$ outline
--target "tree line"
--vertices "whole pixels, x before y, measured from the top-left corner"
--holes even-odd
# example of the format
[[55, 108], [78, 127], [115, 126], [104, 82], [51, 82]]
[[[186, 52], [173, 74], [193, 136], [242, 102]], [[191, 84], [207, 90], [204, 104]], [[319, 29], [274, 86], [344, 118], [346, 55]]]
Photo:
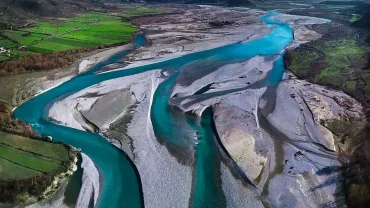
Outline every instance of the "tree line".
[[12, 106], [0, 102], [0, 131], [1, 131], [13, 134], [30, 138], [45, 141], [50, 141], [49, 137], [42, 136], [37, 133], [37, 132], [33, 131], [32, 127], [24, 121], [12, 118]]
[[21, 73], [34, 71], [41, 70], [47, 70], [64, 67], [68, 66], [72, 64], [76, 61], [78, 57], [74, 54], [68, 54], [68, 52], [57, 52], [59, 53], [45, 54], [37, 54], [21, 57], [18, 59], [6, 61], [0, 63], [0, 77], [3, 76], [13, 75]]
[[19, 74], [22, 73], [43, 70], [48, 70], [67, 67], [71, 66], [80, 57], [80, 53], [87, 52], [95, 50], [118, 46], [126, 42], [119, 43], [108, 45], [104, 45], [96, 47], [77, 49], [63, 51], [59, 52], [55, 52], [43, 54], [38, 53], [6, 61], [0, 62], [0, 77]]

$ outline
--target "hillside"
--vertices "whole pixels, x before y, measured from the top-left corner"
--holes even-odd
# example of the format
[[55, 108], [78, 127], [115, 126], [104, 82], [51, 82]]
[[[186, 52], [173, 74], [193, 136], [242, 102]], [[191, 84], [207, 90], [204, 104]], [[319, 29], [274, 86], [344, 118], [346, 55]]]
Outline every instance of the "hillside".
[[[144, 2], [151, 3], [176, 3], [195, 4], [213, 4], [229, 6], [253, 6], [253, 4], [248, 0], [147, 0]], [[129, 2], [126, 0], [103, 0], [101, 1], [108, 2], [125, 3]], [[129, 0], [130, 3], [131, 2], [139, 2], [139, 0]]]
[[27, 20], [31, 18], [46, 17], [67, 17], [73, 14], [88, 11], [99, 11], [104, 9], [104, 6], [99, 1], [93, 0], [82, 0], [78, 1], [68, 0], [0, 0], [0, 29], [9, 29], [12, 27], [16, 27], [20, 25], [24, 25], [28, 23]]
[[4, 27], [14, 27], [28, 23], [25, 21], [30, 18], [45, 17], [68, 17], [73, 14], [88, 11], [104, 11], [109, 8], [103, 3], [137, 3], [141, 2], [154, 3], [183, 3], [206, 4], [218, 4], [230, 6], [252, 6], [253, 4], [248, 0], [177, 0], [148, 0], [144, 1], [136, 0], [77, 0], [79, 1], [71, 0], [0, 0], [0, 29], [4, 29]]
[[69, 0], [2, 0], [0, 3], [1, 10], [4, 14], [14, 12], [20, 12], [16, 15], [28, 15], [32, 14], [40, 16], [64, 16], [70, 13], [78, 11], [97, 8], [97, 7], [102, 5], [100, 1], [94, 0], [81, 0], [77, 1]]

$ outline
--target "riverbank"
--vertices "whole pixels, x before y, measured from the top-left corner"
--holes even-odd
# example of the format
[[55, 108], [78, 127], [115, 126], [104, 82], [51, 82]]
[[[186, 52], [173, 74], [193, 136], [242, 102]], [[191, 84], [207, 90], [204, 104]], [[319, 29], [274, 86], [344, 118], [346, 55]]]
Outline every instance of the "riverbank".
[[0, 102], [0, 150], [0, 187], [0, 202], [8, 204], [29, 204], [41, 199], [48, 199], [57, 191], [64, 179], [69, 177], [75, 171], [78, 151], [72, 147], [68, 145], [52, 142], [52, 138], [40, 135], [32, 129], [32, 127], [25, 122], [12, 118], [12, 106]]
[[[370, 166], [368, 158], [369, 129], [370, 89], [369, 69], [370, 61], [369, 28], [365, 26], [369, 12], [370, 4], [363, 2], [339, 2], [340, 5], [331, 5], [327, 2], [323, 2], [318, 8], [303, 10], [293, 10], [289, 13], [296, 14], [326, 16], [334, 21], [324, 27], [320, 25], [312, 25], [310, 29], [322, 34], [322, 38], [312, 42], [304, 44], [299, 48], [288, 51], [285, 57], [285, 62], [288, 69], [302, 79], [306, 79], [311, 82], [327, 86], [333, 89], [342, 90], [356, 99], [364, 106], [364, 114], [367, 116], [360, 121], [350, 117], [343, 116], [341, 119], [335, 120], [330, 124], [326, 126], [334, 132], [334, 136], [341, 146], [340, 150], [345, 167], [344, 176], [347, 199], [350, 207], [368, 207], [370, 199], [366, 193], [370, 190], [370, 184], [369, 180], [360, 180], [368, 171]], [[346, 126], [351, 126], [351, 128], [346, 128]]]
[[97, 64], [120, 52], [127, 50], [132, 49], [133, 44], [125, 44], [125, 45], [116, 47], [109, 49], [99, 50], [92, 52], [86, 53], [71, 66], [66, 68], [60, 69], [56, 69], [49, 71], [44, 71], [28, 73], [13, 76], [9, 77], [5, 77], [1, 78], [0, 86], [4, 89], [0, 95], [0, 99], [4, 102], [12, 105], [17, 106], [28, 100], [33, 97], [70, 79], [78, 74], [83, 72], [87, 70], [92, 66]]
[[1, 156], [0, 163], [2, 174], [0, 178], [1, 205], [7, 207], [21, 204], [24, 206], [34, 203], [40, 200], [48, 200], [58, 191], [64, 181], [73, 174], [76, 169], [78, 151], [72, 147], [67, 145], [37, 140], [5, 133], [0, 131], [1, 141]]

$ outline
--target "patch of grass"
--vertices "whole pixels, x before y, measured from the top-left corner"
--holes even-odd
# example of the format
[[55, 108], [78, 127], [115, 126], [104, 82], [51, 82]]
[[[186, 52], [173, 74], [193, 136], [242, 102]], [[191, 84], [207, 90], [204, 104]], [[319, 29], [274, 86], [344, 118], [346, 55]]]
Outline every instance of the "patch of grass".
[[93, 41], [78, 40], [78, 39], [65, 38], [62, 37], [58, 38], [54, 38], [46, 41], [44, 42], [48, 42], [50, 44], [60, 44], [67, 45], [78, 48], [84, 48], [92, 46], [97, 46], [101, 43]]
[[30, 51], [24, 51], [15, 49], [11, 49], [9, 54], [4, 54], [6, 53], [0, 54], [0, 61], [10, 60], [11, 59], [22, 57], [22, 56], [26, 56], [34, 54], [34, 52]]
[[19, 180], [28, 178], [45, 173], [52, 173], [63, 167], [61, 165], [69, 162], [69, 151], [65, 145], [50, 143], [31, 139], [24, 137], [2, 132], [0, 132], [0, 180], [6, 181], [11, 180]]
[[110, 18], [114, 19], [115, 18], [111, 16], [106, 14], [98, 13], [87, 13], [80, 15], [76, 17], [70, 18], [70, 20], [80, 22], [86, 23], [87, 22], [93, 22], [97, 20], [101, 20], [112, 19]]
[[52, 21], [48, 22], [44, 21], [40, 21], [38, 22], [36, 27], [29, 28], [23, 29], [25, 31], [50, 35], [54, 35], [70, 31], [76, 28], [79, 28], [84, 27], [92, 23], [100, 21], [109, 20], [113, 20], [117, 19], [107, 14], [91, 13], [86, 13], [75, 17], [63, 20]]
[[26, 56], [34, 54], [34, 52], [30, 51], [25, 51], [14, 49], [12, 49], [10, 54], [12, 58], [13, 57], [17, 58], [19, 57]]
[[[356, 93], [356, 80], [359, 75], [363, 75], [366, 70], [362, 70], [368, 62], [367, 57], [370, 52], [370, 47], [366, 46], [360, 45], [353, 39], [346, 38], [337, 40], [312, 43], [310, 47], [303, 47], [296, 49], [292, 53], [288, 53], [286, 57], [287, 68], [301, 78], [306, 78], [316, 83], [330, 85], [338, 89], [342, 89], [351, 93]], [[370, 86], [364, 89], [369, 88], [369, 97], [370, 95]]]
[[[15, 150], [9, 147], [4, 146], [0, 145], [0, 158], [4, 159], [18, 165], [22, 167], [25, 167], [36, 171], [43, 172], [50, 172], [55, 170], [60, 166], [54, 162], [39, 158], [39, 157], [24, 153], [20, 151]], [[5, 172], [12, 172], [12, 170], [2, 170]], [[5, 180], [9, 180], [10, 179], [4, 178], [1, 179]]]
[[[31, 96], [33, 96], [33, 94], [29, 94], [31, 90], [29, 89], [35, 89], [34, 85], [38, 85], [35, 83], [39, 82], [40, 78], [48, 76], [48, 71], [34, 71], [36, 72], [20, 74], [8, 77], [1, 77], [0, 86], [0, 97], [0, 101], [14, 105], [18, 105], [23, 101], [22, 97], [27, 98]], [[50, 72], [51, 74], [56, 71], [57, 70], [54, 70]], [[36, 94], [36, 91], [32, 92]]]
[[351, 80], [347, 80], [344, 84], [343, 87], [348, 91], [352, 93], [355, 93], [356, 89], [356, 85], [355, 81]]
[[324, 52], [325, 56], [325, 69], [316, 77], [316, 81], [321, 83], [325, 83], [345, 89], [349, 91], [354, 92], [354, 83], [353, 85], [354, 73], [353, 68], [360, 68], [365, 66], [367, 62], [366, 58], [366, 54], [370, 52], [370, 47], [362, 46], [357, 45], [356, 40], [345, 39], [340, 40], [327, 42], [319, 48]]
[[19, 180], [24, 179], [38, 175], [40, 175], [40, 172], [27, 168], [20, 166], [14, 163], [4, 159], [0, 158], [0, 179], [7, 180]]
[[[4, 53], [0, 54], [0, 61], [3, 61], [8, 60], [13, 58], [17, 58], [23, 56], [25, 56], [33, 54], [33, 52], [29, 51], [22, 51], [17, 49], [19, 46], [20, 45], [14, 42], [9, 39], [4, 38], [0, 38], [0, 47], [4, 47], [6, 49], [10, 49], [10, 54], [8, 54]], [[5, 31], [3, 34], [7, 36], [15, 37], [15, 39], [19, 39], [20, 37], [19, 35], [25, 34], [26, 33], [15, 31]], [[35, 37], [31, 37], [29, 41], [33, 41]]]
[[8, 39], [2, 38], [0, 38], [0, 47], [9, 48], [15, 47], [17, 44]]
[[74, 40], [83, 41], [84, 44], [92, 46], [106, 45], [118, 43], [128, 41], [136, 30], [137, 29], [131, 25], [133, 24], [126, 22], [121, 22], [118, 17], [115, 20], [103, 21], [85, 28], [79, 31], [63, 35], [62, 37], [70, 40]]
[[[20, 30], [5, 30], [1, 32], [5, 38], [0, 38], [0, 45], [12, 50], [11, 57], [0, 56], [0, 61], [29, 55], [33, 52], [40, 53], [48, 53], [78, 49], [82, 49], [110, 45], [124, 42], [129, 40], [137, 29], [129, 22], [122, 21], [122, 18], [100, 13], [86, 13], [81, 15], [67, 19], [42, 20], [37, 22], [37, 26]], [[27, 46], [29, 51], [23, 51], [17, 50], [18, 46]]]
[[127, 11], [121, 15], [124, 17], [129, 18], [134, 17], [147, 15], [162, 14], [168, 13], [168, 10], [167, 10], [163, 8], [152, 8], [141, 6], [143, 7], [137, 7]]
[[[36, 45], [29, 46], [28, 49], [29, 50], [36, 53], [40, 53], [42, 54], [47, 53], [51, 53], [54, 51], [49, 49], [43, 48], [41, 48], [37, 46], [39, 44], [34, 44]], [[50, 47], [49, 45], [48, 47]]]
[[11, 58], [6, 55], [0, 55], [0, 62], [3, 61], [9, 60]]
[[366, 73], [363, 77], [363, 80], [364, 78], [366, 85], [365, 83], [364, 89], [366, 98], [370, 100], [370, 73]]
[[32, 33], [24, 31], [14, 30], [5, 30], [4, 32], [3, 30], [3, 35], [12, 40], [19, 43], [21, 45], [26, 45], [34, 43], [35, 41], [39, 41], [42, 39], [48, 37], [45, 35], [36, 33]]
[[352, 64], [356, 64], [359, 62], [365, 63], [366, 59], [365, 53], [370, 52], [370, 47], [357, 45], [356, 40], [346, 39], [336, 41], [326, 42], [324, 47], [321, 48], [326, 55], [327, 70], [347, 70]]
[[59, 144], [49, 143], [37, 140], [33, 140], [25, 137], [14, 135], [6, 133], [0, 131], [0, 144], [8, 145], [18, 149], [20, 149], [24, 151], [40, 154], [43, 156], [51, 158], [55, 160], [62, 161], [68, 161], [69, 159], [68, 151], [64, 145], [63, 144]]
[[360, 18], [361, 20], [361, 15], [357, 14], [351, 14], [351, 19], [349, 20], [352, 24], [353, 23], [359, 20]]
[[24, 31], [28, 31], [33, 33], [37, 33], [49, 35], [52, 35], [61, 33], [66, 32], [73, 29], [74, 28], [81, 25], [81, 23], [77, 23], [77, 25], [70, 24], [66, 23], [62, 24], [58, 23], [40, 22], [39, 22], [37, 27], [35, 27], [24, 29]]
[[[319, 57], [319, 55], [317, 51], [313, 50], [309, 50], [301, 49], [302, 50], [297, 50], [296, 53], [290, 54], [291, 58], [291, 65], [294, 66], [294, 72], [297, 76], [301, 77], [305, 77], [309, 75], [309, 70], [308, 70], [311, 64], [315, 62]], [[302, 57], [305, 57], [303, 60]]]
[[326, 8], [331, 9], [335, 9], [339, 10], [340, 8], [340, 10], [345, 9], [350, 9], [356, 7], [352, 5], [325, 5]]
[[57, 51], [62, 51], [74, 49], [78, 49], [81, 47], [70, 45], [64, 44], [52, 42], [50, 41], [42, 41], [42, 42], [35, 44], [28, 48], [31, 50], [40, 53], [47, 53]]
[[324, 70], [316, 77], [315, 81], [321, 83], [325, 83], [333, 86], [337, 86], [345, 82], [343, 80], [347, 78], [345, 77], [340, 76], [337, 72], [334, 71]]

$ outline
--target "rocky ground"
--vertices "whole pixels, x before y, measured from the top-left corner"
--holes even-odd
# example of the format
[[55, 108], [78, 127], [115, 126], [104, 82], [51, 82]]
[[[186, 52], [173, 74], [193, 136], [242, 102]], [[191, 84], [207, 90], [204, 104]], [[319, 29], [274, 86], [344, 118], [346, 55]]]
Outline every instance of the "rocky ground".
[[222, 46], [240, 41], [248, 41], [259, 38], [269, 33], [270, 30], [262, 22], [259, 17], [266, 13], [258, 10], [250, 10], [246, 9], [243, 13], [220, 8], [214, 11], [212, 7], [203, 6], [185, 10], [180, 19], [180, 14], [175, 14], [163, 16], [147, 17], [142, 17], [134, 20], [134, 23], [138, 24], [140, 29], [145, 32], [147, 38], [150, 44], [150, 48], [145, 48], [139, 49], [127, 57], [127, 62], [134, 62], [128, 66], [132, 67], [165, 60], [191, 53], [205, 50]]
[[340, 5], [322, 4], [310, 9], [301, 9], [291, 10], [289, 14], [308, 15], [330, 18], [333, 21], [329, 24], [325, 25], [313, 25], [308, 28], [323, 35], [321, 38], [312, 42], [306, 43], [297, 48], [288, 51], [285, 57], [285, 62], [288, 70], [290, 70], [301, 79], [306, 79], [311, 82], [327, 86], [333, 89], [342, 90], [352, 96], [362, 104], [364, 108], [364, 113], [367, 117], [367, 121], [350, 118], [335, 119], [328, 122], [323, 122], [325, 126], [332, 131], [335, 139], [341, 147], [338, 151], [340, 152], [345, 163], [344, 179], [349, 207], [368, 207], [370, 203], [370, 199], [368, 193], [370, 189], [370, 180], [363, 175], [368, 175], [370, 165], [368, 152], [370, 131], [369, 127], [370, 111], [370, 76], [369, 72], [370, 66], [370, 33], [369, 20], [370, 4], [363, 1], [345, 1], [336, 3]]

